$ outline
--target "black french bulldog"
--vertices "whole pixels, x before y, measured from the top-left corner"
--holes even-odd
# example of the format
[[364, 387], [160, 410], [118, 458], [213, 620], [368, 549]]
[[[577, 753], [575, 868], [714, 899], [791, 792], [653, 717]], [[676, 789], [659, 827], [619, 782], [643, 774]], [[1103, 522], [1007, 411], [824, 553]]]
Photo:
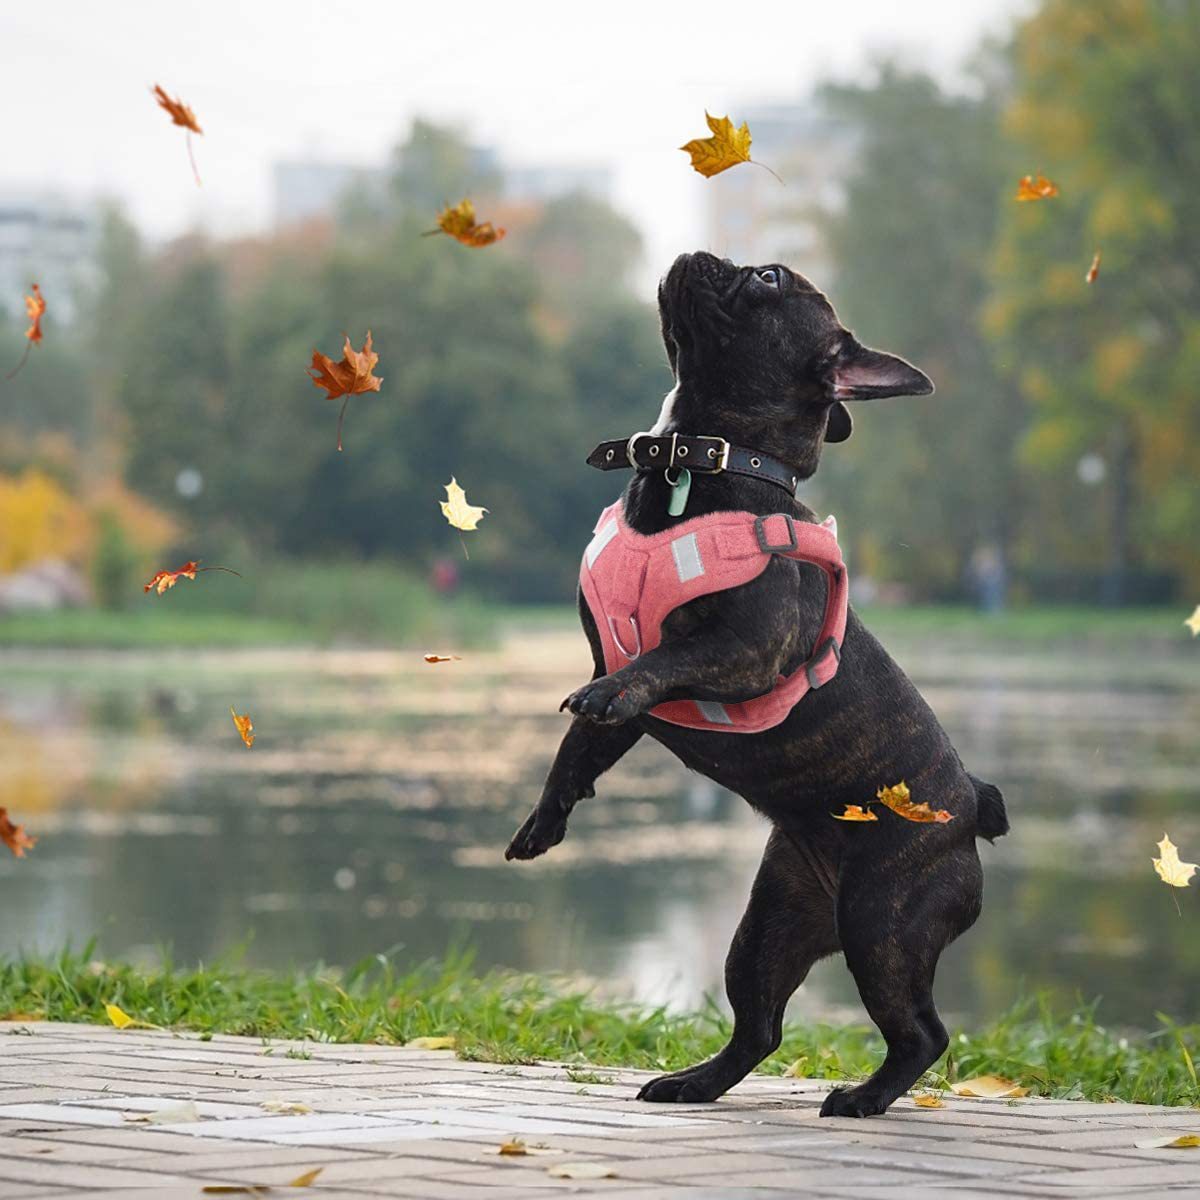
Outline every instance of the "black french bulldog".
[[[765, 571], [748, 584], [700, 597], [674, 610], [663, 623], [662, 643], [612, 674], [606, 674], [599, 633], [581, 595], [581, 616], [596, 662], [594, 679], [563, 702], [575, 715], [552, 765], [541, 798], [508, 846], [506, 859], [533, 859], [562, 840], [575, 803], [594, 794], [595, 781], [647, 733], [690, 767], [741, 796], [774, 825], [726, 963], [726, 989], [736, 1021], [729, 1044], [709, 1061], [647, 1082], [638, 1097], [657, 1102], [715, 1101], [778, 1047], [786, 1003], [817, 960], [842, 951], [867, 1010], [887, 1041], [885, 1061], [864, 1083], [832, 1090], [821, 1108], [823, 1117], [881, 1114], [941, 1056], [949, 1041], [931, 996], [935, 969], [944, 947], [973, 924], [981, 909], [982, 873], [974, 839], [1003, 835], [1009, 827], [1000, 790], [969, 775], [935, 716], [909, 680], [851, 610], [837, 675], [804, 697], [782, 723], [762, 733], [735, 735], [673, 725], [648, 714], [661, 701], [684, 698], [736, 703], [764, 694], [806, 659], [824, 615], [826, 582], [815, 566], [774, 555]], [[676, 383], [654, 432], [717, 436], [775, 457], [806, 479], [816, 471], [823, 442], [846, 440], [853, 426], [843, 401], [932, 392], [926, 375], [898, 357], [863, 347], [840, 322], [824, 294], [783, 266], [741, 267], [701, 252], [678, 257], [658, 289], [662, 334]], [[660, 470], [635, 474], [624, 494], [624, 519], [637, 533], [654, 534], [679, 521], [716, 511], [790, 512], [796, 520], [816, 521], [815, 513], [768, 482], [724, 473], [695, 475], [684, 518], [668, 516], [668, 484]], [[948, 824], [913, 823], [883, 812], [877, 824], [845, 824], [830, 817], [904, 779], [915, 797], [954, 814]]]

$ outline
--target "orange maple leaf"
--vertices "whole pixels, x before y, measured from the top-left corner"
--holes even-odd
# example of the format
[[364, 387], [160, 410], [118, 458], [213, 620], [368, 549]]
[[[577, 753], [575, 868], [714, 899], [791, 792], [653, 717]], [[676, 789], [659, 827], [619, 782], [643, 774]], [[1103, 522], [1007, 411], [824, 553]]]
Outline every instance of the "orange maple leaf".
[[1014, 198], [1021, 202], [1038, 200], [1055, 197], [1059, 192], [1058, 186], [1050, 180], [1040, 174], [1036, 176], [1028, 175], [1021, 178]]
[[149, 582], [144, 585], [144, 593], [149, 593], [152, 589], [160, 595], [174, 587], [180, 578], [186, 578], [195, 581], [197, 573], [212, 570], [221, 571], [241, 577], [239, 573], [229, 568], [221, 566], [200, 567], [197, 561], [188, 561], [180, 568], [173, 572], [164, 570], [158, 571]]
[[453, 661], [461, 661], [461, 656], [455, 655], [441, 655], [433, 653], [428, 653], [423, 656], [425, 662], [431, 664], [441, 663]]
[[362, 351], [353, 350], [348, 335], [344, 335], [343, 359], [337, 363], [314, 349], [311, 367], [306, 368], [315, 386], [325, 389], [330, 400], [345, 396], [339, 415], [337, 429], [337, 450], [342, 451], [342, 432], [344, 416], [350, 396], [380, 390], [383, 379], [371, 374], [378, 361], [378, 355], [372, 351], [372, 334], [368, 330]]
[[946, 823], [954, 819], [954, 815], [946, 810], [931, 810], [928, 803], [914, 804], [911, 800], [910, 791], [903, 781], [894, 786], [881, 788], [877, 793], [877, 799], [897, 815], [907, 820], [920, 823]]
[[1085, 276], [1085, 282], [1089, 284], [1094, 283], [1099, 274], [1101, 259], [1101, 254], [1098, 249], [1094, 255], [1092, 262]]
[[860, 822], [877, 821], [878, 817], [872, 812], [859, 805], [847, 804], [843, 813], [839, 814], [830, 814], [836, 819], [844, 821], [856, 821]]
[[33, 848], [38, 840], [28, 836], [24, 831], [23, 827], [12, 823], [5, 808], [0, 807], [0, 840], [8, 847], [15, 857], [19, 858], [24, 857], [26, 851]]
[[241, 715], [237, 714], [232, 705], [230, 709], [234, 724], [245, 745], [249, 748], [253, 746], [255, 739], [253, 723], [248, 713]]
[[42, 342], [43, 336], [40, 321], [46, 310], [46, 303], [38, 285], [35, 281], [31, 286], [32, 295], [25, 295], [24, 300], [28, 316], [31, 323], [25, 334], [27, 342], [18, 364], [5, 378], [12, 379], [20, 372], [28, 358], [31, 347]]
[[470, 200], [464, 198], [458, 205], [446, 207], [437, 217], [438, 229], [428, 231], [422, 236], [433, 236], [440, 232], [448, 235], [466, 246], [477, 248], [493, 244], [503, 238], [507, 231], [503, 228], [495, 228], [491, 222], [477, 224], [474, 207]]
[[203, 135], [203, 131], [199, 125], [193, 111], [180, 100], [172, 100], [161, 86], [157, 84], [151, 90], [158, 104], [171, 116], [173, 124], [184, 128], [187, 132], [187, 145], [189, 157], [197, 185], [201, 183], [196, 165], [191, 142], [191, 134]]

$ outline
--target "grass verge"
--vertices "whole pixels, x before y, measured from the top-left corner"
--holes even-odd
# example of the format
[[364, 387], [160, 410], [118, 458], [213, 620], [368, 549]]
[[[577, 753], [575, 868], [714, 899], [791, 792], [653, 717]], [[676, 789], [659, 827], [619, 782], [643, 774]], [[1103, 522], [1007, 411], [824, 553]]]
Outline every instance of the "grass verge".
[[[322, 969], [272, 974], [223, 965], [189, 969], [166, 964], [154, 969], [94, 962], [88, 948], [51, 958], [0, 962], [0, 1020], [45, 1020], [108, 1023], [104, 1005], [114, 1003], [139, 1022], [205, 1034], [225, 1033], [294, 1041], [402, 1043], [419, 1036], [453, 1036], [464, 1058], [510, 1063], [550, 1059], [580, 1066], [622, 1066], [675, 1070], [715, 1053], [728, 1038], [728, 1021], [715, 1007], [690, 1015], [675, 1015], [658, 1008], [599, 1001], [584, 991], [535, 976], [473, 971], [468, 956], [399, 973], [382, 954], [344, 972]], [[1200, 1053], [1200, 1024], [1180, 1028], [1160, 1017], [1156, 1031], [1123, 1036], [1098, 1024], [1094, 1008], [1054, 1015], [1045, 1004], [1029, 1001], [982, 1029], [954, 1033], [949, 1054], [925, 1080], [934, 1084], [991, 1072], [1020, 1081], [1036, 1095], [1179, 1105], [1200, 1105], [1195, 1060]], [[794, 1064], [794, 1073], [834, 1080], [863, 1078], [880, 1062], [883, 1044], [870, 1026], [788, 1025], [781, 1048], [760, 1069], [778, 1075]]]

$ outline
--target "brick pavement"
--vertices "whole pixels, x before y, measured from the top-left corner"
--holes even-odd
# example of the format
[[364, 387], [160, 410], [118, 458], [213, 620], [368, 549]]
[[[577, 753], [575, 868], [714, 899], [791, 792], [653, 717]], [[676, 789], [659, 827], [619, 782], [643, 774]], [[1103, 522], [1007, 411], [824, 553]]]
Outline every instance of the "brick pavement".
[[[632, 1098], [646, 1071], [596, 1069], [604, 1083], [576, 1083], [559, 1064], [519, 1067], [459, 1062], [451, 1053], [378, 1046], [264, 1044], [259, 1040], [45, 1023], [0, 1023], [0, 1200], [87, 1196], [202, 1197], [206, 1186], [255, 1184], [281, 1196], [513, 1199], [555, 1193], [620, 1200], [738, 1200], [775, 1195], [900, 1198], [1200, 1196], [1200, 1150], [1137, 1149], [1137, 1140], [1200, 1129], [1200, 1112], [1188, 1109], [1033, 1100], [989, 1101], [948, 1096], [945, 1109], [923, 1109], [902, 1098], [884, 1118], [818, 1120], [826, 1081], [752, 1077], [715, 1105], [649, 1106]], [[180, 1106], [192, 1101], [200, 1120], [146, 1125], [129, 1118]], [[586, 1164], [612, 1172], [608, 1179], [562, 1179], [549, 1171], [564, 1164]], [[523, 1157], [499, 1156], [499, 1145], [515, 1134], [530, 1151]], [[322, 1172], [306, 1192], [279, 1189], [316, 1167]], [[282, 1102], [302, 1106], [297, 1113], [271, 1112]]]

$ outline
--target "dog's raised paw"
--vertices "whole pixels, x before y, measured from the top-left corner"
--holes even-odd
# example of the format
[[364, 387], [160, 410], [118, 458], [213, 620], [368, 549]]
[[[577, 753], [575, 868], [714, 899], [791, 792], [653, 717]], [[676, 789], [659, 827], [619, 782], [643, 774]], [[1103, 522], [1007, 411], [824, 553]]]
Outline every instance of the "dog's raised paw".
[[529, 860], [539, 856], [563, 840], [567, 829], [567, 814], [548, 805], [538, 804], [531, 812], [511, 840], [505, 852], [505, 860]]
[[887, 1105], [881, 1103], [878, 1099], [871, 1096], [860, 1088], [836, 1088], [825, 1099], [820, 1110], [820, 1117], [838, 1116], [860, 1118], [881, 1114], [886, 1111]]
[[604, 676], [585, 685], [567, 697], [562, 706], [573, 713], [603, 724], [619, 724], [637, 714], [641, 706], [631, 690], [620, 680], [612, 676]]

